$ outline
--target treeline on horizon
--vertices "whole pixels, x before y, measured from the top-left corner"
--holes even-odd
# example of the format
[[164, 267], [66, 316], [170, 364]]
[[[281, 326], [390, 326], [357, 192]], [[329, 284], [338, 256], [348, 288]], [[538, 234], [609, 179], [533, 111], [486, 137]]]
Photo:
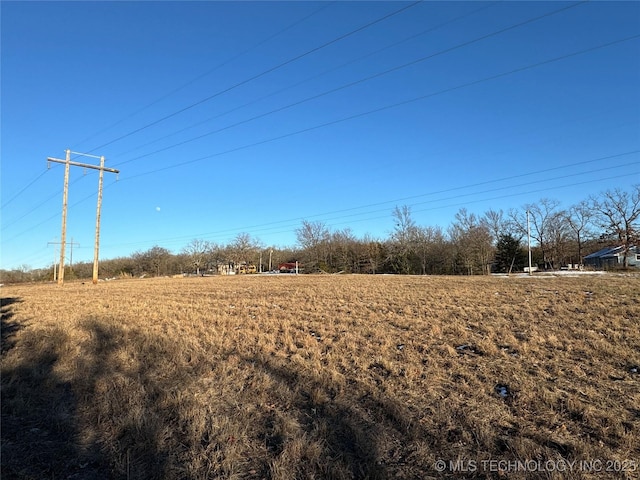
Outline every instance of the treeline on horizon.
[[[257, 272], [277, 271], [280, 264], [298, 262], [303, 273], [415, 274], [420, 275], [471, 275], [522, 271], [528, 263], [527, 240], [530, 236], [532, 247], [532, 264], [542, 269], [556, 269], [568, 264], [581, 264], [583, 257], [608, 245], [623, 246], [626, 251], [638, 241], [640, 209], [640, 184], [628, 191], [614, 188], [563, 210], [559, 201], [547, 198], [508, 212], [489, 210], [478, 216], [462, 207], [446, 230], [439, 226], [421, 226], [416, 224], [408, 206], [397, 206], [392, 213], [394, 227], [388, 238], [356, 237], [350, 229], [333, 230], [322, 221], [303, 221], [296, 231], [297, 243], [295, 247], [266, 246], [249, 233], [240, 233], [226, 245], [195, 238], [178, 253], [174, 253], [159, 245], [121, 258], [102, 260], [99, 268], [100, 278], [114, 278], [164, 276], [191, 274], [199, 275], [238, 271], [240, 266], [254, 265]], [[54, 274], [52, 267], [32, 270], [27, 267], [15, 270], [0, 270], [2, 282], [52, 281]], [[93, 262], [83, 262], [65, 267], [65, 280], [92, 278]]]

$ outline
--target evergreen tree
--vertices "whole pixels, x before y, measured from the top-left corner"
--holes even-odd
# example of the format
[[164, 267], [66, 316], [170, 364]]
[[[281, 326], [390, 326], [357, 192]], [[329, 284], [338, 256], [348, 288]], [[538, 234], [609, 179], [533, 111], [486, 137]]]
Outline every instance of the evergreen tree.
[[499, 236], [496, 248], [495, 265], [498, 272], [506, 273], [510, 271], [510, 270], [515, 271], [523, 270], [526, 262], [526, 255], [521, 245], [519, 240], [510, 234], [504, 234]]

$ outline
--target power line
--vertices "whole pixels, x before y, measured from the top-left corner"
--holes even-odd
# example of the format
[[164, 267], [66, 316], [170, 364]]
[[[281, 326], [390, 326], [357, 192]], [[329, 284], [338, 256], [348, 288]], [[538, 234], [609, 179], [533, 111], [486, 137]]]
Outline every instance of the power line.
[[[37, 224], [15, 235], [6, 241], [11, 241], [18, 237], [30, 232], [52, 220], [58, 218], [59, 214], [55, 213]], [[60, 190], [50, 196], [42, 203], [22, 216], [18, 220], [23, 218], [45, 204], [49, 200], [62, 194], [62, 190]], [[69, 209], [73, 208], [87, 200], [91, 199], [98, 194], [94, 192], [86, 196], [69, 205]], [[69, 186], [72, 186], [82, 179], [86, 176], [82, 176], [71, 182]], [[14, 224], [18, 221], [17, 220], [2, 228], [4, 229]], [[112, 184], [108, 184], [105, 188]], [[117, 183], [114, 180], [113, 184]], [[78, 158], [77, 156], [73, 158]]]
[[[125, 178], [120, 181], [125, 181], [194, 163], [219, 156], [279, 140], [292, 136], [307, 132], [386, 110], [463, 88], [475, 85], [551, 63], [559, 61], [575, 56], [587, 53], [628, 41], [637, 39], [640, 35], [635, 35], [585, 49], [526, 66], [515, 69], [488, 77], [417, 97], [346, 117], [278, 136], [237, 147], [224, 151], [145, 172]], [[13, 237], [19, 236], [45, 223], [55, 217], [50, 217], [34, 227]]]
[[10, 198], [10, 199], [3, 203], [1, 208], [3, 208], [3, 209], [23, 193], [30, 187], [34, 184], [42, 177], [47, 173], [48, 169], [46, 169], [37, 176], [24, 187]]
[[[581, 182], [578, 182], [539, 189], [531, 190], [479, 199], [470, 201], [438, 206], [416, 210], [412, 210], [412, 213], [417, 213], [455, 207], [461, 207], [473, 204], [480, 203], [514, 197], [556, 190], [571, 187], [584, 185], [622, 178], [628, 178], [629, 175], [639, 175], [640, 171], [634, 172], [625, 172], [624, 174], [594, 179]], [[389, 218], [389, 214], [383, 216], [379, 215], [362, 219], [351, 220], [337, 223], [332, 223], [331, 226], [340, 225], [346, 225], [361, 222]], [[286, 233], [290, 232], [290, 229], [278, 232], [274, 232], [271, 234]]]
[[[49, 257], [49, 253], [46, 247], [42, 247], [40, 250], [34, 251], [29, 255], [21, 256], [19, 262], [15, 262], [14, 265], [19, 263], [28, 265], [29, 263], [36, 262], [40, 263], [45, 257]], [[15, 269], [9, 269], [14, 271]]]
[[[579, 182], [532, 190], [525, 191], [452, 204], [438, 206], [417, 210], [413, 210], [412, 213], [417, 213], [455, 207], [459, 207], [491, 201], [549, 191], [584, 185], [622, 178], [628, 178], [629, 175], [639, 175], [640, 171], [634, 172], [626, 172], [623, 174]], [[111, 248], [121, 246], [146, 245], [157, 244], [161, 242], [166, 245], [166, 244], [189, 239], [206, 237], [207, 239], [218, 238], [228, 238], [229, 234], [245, 232], [249, 230], [253, 232], [260, 231], [266, 232], [267, 235], [275, 235], [285, 233], [290, 233], [293, 226], [273, 227], [284, 229], [269, 233], [269, 229], [257, 230], [252, 227], [245, 227], [201, 234], [187, 235], [179, 237], [173, 237], [169, 239], [158, 239], [120, 244], [114, 244], [106, 245], [105, 248]], [[339, 222], [332, 222], [328, 227], [334, 227], [338, 225], [350, 225], [354, 223], [390, 218], [390, 212], [386, 213], [388, 214], [358, 219], [351, 219], [347, 221]], [[308, 219], [310, 217], [300, 217], [295, 220], [300, 221]], [[374, 212], [366, 212], [362, 215], [376, 213], [380, 211]], [[344, 218], [339, 216], [337, 219]]]
[[[438, 195], [508, 181], [524, 177], [543, 174], [564, 169], [572, 168], [597, 162], [608, 161], [613, 159], [640, 153], [640, 149], [562, 165], [521, 174], [508, 176], [481, 182], [405, 197], [343, 209], [273, 222], [243, 227], [245, 229], [254, 231], [261, 228], [267, 228], [277, 225], [281, 228], [285, 225], [310, 219], [317, 218], [380, 206], [388, 204], [395, 204], [429, 196]], [[537, 183], [589, 174], [611, 169], [626, 167], [640, 163], [636, 161], [614, 166], [608, 165], [603, 168], [558, 176], [516, 185], [496, 188], [479, 192], [475, 192], [431, 201], [413, 203], [412, 205], [421, 205], [427, 203], [432, 203], [459, 197], [479, 194]], [[377, 210], [357, 213], [346, 215], [339, 215], [333, 219], [347, 218], [361, 215], [365, 215], [387, 210], [379, 209]], [[196, 236], [222, 235], [226, 232], [236, 232], [238, 229], [230, 229], [198, 234]], [[171, 237], [171, 240], [193, 238], [193, 234], [188, 236]], [[554, 189], [565, 187], [550, 187]]]
[[468, 46], [523, 26], [551, 16], [585, 3], [586, 2], [579, 2], [526, 20], [479, 37], [419, 58], [360, 79], [328, 90], [323, 92], [289, 104], [232, 124], [200, 135], [162, 148], [154, 151], [117, 164], [121, 165], [187, 144], [206, 137], [282, 111], [357, 85], [423, 62]]
[[[435, 53], [395, 67], [386, 70], [370, 76], [341, 86], [276, 109], [270, 111], [233, 124], [198, 136], [131, 159], [117, 164], [117, 166], [164, 151], [168, 150], [205, 137], [249, 122], [281, 111], [341, 90], [358, 84], [424, 61], [469, 45], [505, 32], [550, 16], [580, 5], [586, 2], [579, 2], [532, 18], [482, 36]], [[12, 223], [14, 223], [38, 208], [37, 206]], [[381, 20], [378, 20], [358, 29], [360, 30]], [[456, 18], [461, 18], [468, 15], [467, 13], [461, 17]], [[280, 35], [281, 32], [273, 36]], [[384, 19], [391, 15], [387, 15]], [[268, 39], [262, 42], [265, 43]], [[451, 22], [444, 22], [446, 24]], [[23, 191], [27, 188], [26, 186]]]
[[[331, 2], [316, 9], [311, 13], [292, 23], [283, 29], [268, 37], [233, 57], [202, 74], [183, 85], [173, 90], [151, 103], [134, 112], [110, 126], [84, 139], [79, 143], [83, 143], [93, 137], [121, 123], [125, 120], [156, 104], [162, 100], [194, 83], [198, 80], [210, 74], [249, 52], [257, 48], [301, 23], [329, 7], [336, 2]], [[16, 198], [23, 193], [48, 171], [45, 170], [16, 194], [2, 205], [3, 208], [12, 202]], [[10, 223], [3, 226], [3, 229], [15, 223], [31, 213], [44, 204], [52, 197], [48, 197], [43, 202], [27, 212], [22, 216]], [[72, 158], [77, 159], [77, 156]]]
[[[371, 52], [363, 56], [348, 61], [317, 74], [274, 91], [268, 94], [243, 104], [220, 113], [212, 117], [197, 122], [151, 141], [115, 155], [120, 156], [150, 145], [203, 124], [264, 100], [292, 89], [303, 84], [345, 67], [349, 65], [416, 38], [432, 32], [457, 21], [487, 9], [500, 2], [498, 1], [478, 8], [415, 34]], [[144, 157], [140, 156], [120, 163], [119, 165]], [[256, 119], [255, 117], [248, 120]]]
[[[271, 235], [290, 232], [293, 226], [282, 225], [278, 227], [274, 227], [283, 223], [299, 222], [307, 219], [349, 210], [347, 209], [280, 221], [253, 226], [244, 226], [240, 229], [232, 229], [175, 237], [145, 241], [105, 245], [105, 248], [112, 248], [116, 246], [127, 246], [157, 244], [160, 240], [165, 244], [191, 238], [204, 237], [229, 237], [223, 234], [250, 230], [254, 232], [261, 231]], [[626, 178], [630, 175], [638, 175], [640, 172], [625, 172], [624, 174], [606, 177], [600, 177], [596, 179], [544, 188], [525, 191], [445, 205], [441, 205], [412, 211], [417, 213], [478, 203], [549, 191], [621, 178]], [[504, 181], [512, 178], [543, 173], [550, 171], [612, 158], [633, 152], [628, 152], [566, 165], [499, 179], [481, 183], [481, 184]], [[347, 225], [367, 221], [389, 218], [388, 214], [358, 219], [352, 219], [342, 222], [333, 222], [328, 226]], [[551, 180], [562, 179], [585, 174], [590, 172], [584, 172], [575, 174], [566, 175], [540, 180], [546, 182]], [[386, 209], [364, 212], [356, 215], [368, 215], [386, 210]], [[439, 193], [457, 190], [473, 186], [459, 187], [443, 190]], [[322, 219], [326, 221], [353, 217], [353, 215], [335, 217], [331, 219]], [[636, 164], [640, 162], [635, 162], [627, 164], [605, 168], [610, 169]], [[472, 193], [466, 195], [475, 195], [495, 191], [496, 189]], [[383, 203], [392, 203], [414, 197], [405, 197], [404, 199], [392, 200]], [[268, 232], [273, 228], [286, 228], [275, 232]], [[431, 202], [422, 202], [408, 205], [413, 206]], [[441, 201], [458, 197], [443, 198], [434, 201]], [[526, 185], [540, 182], [529, 182], [520, 185]], [[267, 228], [271, 225], [275, 226], [271, 228]], [[380, 204], [369, 204], [373, 206]], [[353, 208], [363, 208], [367, 206]], [[593, 170], [600, 171], [605, 169]]]
[[[9, 227], [16, 223], [23, 218], [27, 216], [44, 205], [55, 196], [60, 194], [62, 192], [58, 192], [53, 194], [46, 198], [40, 203], [33, 207], [21, 216], [7, 224], [2, 225], [2, 231]], [[33, 180], [24, 187], [10, 199], [2, 205], [2, 209], [3, 208], [23, 193], [52, 168], [52, 167], [49, 167], [45, 170]], [[76, 180], [70, 184], [73, 185], [79, 180], [77, 178]], [[78, 158], [77, 154], [76, 156], [72, 157], [74, 160]], [[52, 166], [57, 169], [57, 165]]]
[[[485, 190], [478, 192], [473, 192], [459, 195], [413, 203], [412, 205], [421, 205], [464, 197], [487, 193], [491, 192], [516, 188], [538, 183], [544, 183], [562, 178], [574, 177], [591, 174], [618, 168], [640, 165], [640, 161], [636, 161], [628, 163], [614, 166], [608, 165], [602, 168], [585, 171], [568, 175], [564, 175], [560, 177], [545, 178], [540, 180], [531, 181], [524, 183], [517, 184], [500, 187], [496, 187], [489, 190]], [[457, 189], [451, 189], [452, 192]]]
[[[523, 137], [525, 136], [529, 136], [527, 135], [523, 135]], [[529, 130], [529, 134], [531, 131], [532, 130]], [[526, 132], [524, 129], [523, 132]], [[423, 195], [427, 195], [429, 194], [425, 194]], [[457, 198], [459, 197], [455, 197], [453, 198]], [[560, 167], [559, 167], [557, 168], [562, 168]], [[460, 187], [459, 187], [457, 188], [462, 188]], [[470, 194], [468, 195], [473, 195], [471, 194]], [[410, 197], [409, 197], [407, 198], [412, 198]], [[215, 163], [217, 163], [216, 161]], [[94, 196], [93, 194], [92, 196]], [[365, 108], [366, 108], [366, 107], [365, 106]], [[427, 108], [428, 108], [428, 107], [427, 106]], [[303, 125], [304, 125], [304, 124], [303, 123]], [[523, 128], [524, 128], [524, 127], [523, 126]], [[516, 131], [516, 133], [517, 133], [517, 132]], [[196, 153], [196, 155], [197, 155], [197, 154]], [[180, 158], [180, 160], [181, 160], [181, 159]], [[78, 203], [79, 203], [79, 202], [78, 201]], [[357, 208], [357, 207], [356, 206], [356, 208]], [[363, 215], [364, 215], [364, 214], [363, 213]]]
[[172, 90], [153, 101], [112, 124], [80, 141], [77, 145], [81, 144], [100, 134], [105, 132], [122, 123], [128, 119], [146, 110], [152, 106], [157, 104], [163, 100], [191, 85], [201, 79], [209, 75], [250, 52], [256, 49], [289, 30], [300, 24], [329, 7], [336, 2], [330, 2], [321, 6], [310, 13], [290, 24], [286, 27], [271, 35], [219, 64], [203, 73], [190, 80], [186, 83]]
[[512, 70], [437, 91], [373, 109], [348, 116], [277, 136], [236, 147], [220, 152], [181, 162], [134, 175], [123, 180], [129, 180], [194, 163], [261, 145], [315, 130], [363, 117], [409, 104], [454, 91], [483, 83], [566, 59], [639, 38], [639, 34], [556, 57]]
[[331, 45], [402, 12], [422, 2], [424, 0], [419, 0], [383, 16], [377, 19], [321, 45], [305, 52], [290, 59], [229, 87], [214, 94], [200, 100], [161, 118], [110, 141], [94, 148], [92, 151], [112, 144], [175, 116], [211, 100], [221, 95], [275, 71], [283, 67]]
[[[611, 167], [608, 166], [604, 168], [560, 177], [555, 177], [514, 185], [475, 192], [427, 201], [408, 204], [411, 207], [419, 205], [432, 204], [443, 201], [456, 199], [461, 197], [478, 195], [503, 190], [520, 187], [537, 183], [546, 183], [552, 180], [556, 180], [614, 169], [636, 165], [640, 165], [640, 161]], [[600, 178], [592, 180], [542, 189], [505, 195], [486, 199], [476, 200], [471, 200], [451, 205], [441, 205], [414, 211], [419, 212], [465, 205], [515, 196], [551, 190], [573, 186], [597, 182], [603, 180], [619, 178], [623, 175], [606, 178]], [[320, 221], [326, 221], [339, 220], [349, 218], [350, 223], [356, 217], [389, 211], [385, 208], [363, 212], [337, 216], [328, 218], [321, 218]], [[300, 217], [297, 221], [307, 220], [315, 216], [309, 217]], [[268, 227], [262, 230], [269, 230]], [[257, 231], [253, 228], [252, 231]]]
[[60, 194], [62, 192], [56, 192], [45, 199], [40, 203], [31, 209], [29, 210], [19, 217], [8, 223], [2, 225], [2, 230], [5, 230], [17, 223], [21, 220], [29, 215], [41, 207], [49, 203], [49, 201]]
[[[37, 224], [15, 235], [8, 240], [2, 240], [8, 242], [34, 230], [50, 221], [59, 217], [59, 213], [55, 213]], [[81, 199], [70, 205], [69, 204], [69, 209], [73, 208], [87, 200], [91, 199], [98, 194], [94, 192], [86, 196]], [[50, 197], [51, 198], [60, 195], [63, 191], [59, 191]], [[74, 185], [75, 182], [71, 182], [70, 186]], [[107, 189], [110, 184], [103, 188]]]
[[[19, 217], [6, 224], [2, 225], [2, 230], [5, 230], [10, 227], [37, 210], [43, 206], [48, 204], [50, 200], [62, 193], [62, 190], [59, 190], [49, 196], [26, 212]], [[69, 184], [74, 185], [84, 178], [84, 176], [77, 178]]]
[[[518, 196], [526, 195], [571, 187], [626, 177], [629, 173], [624, 174], [584, 181], [533, 190], [525, 191], [486, 198], [462, 202], [453, 204], [442, 205], [411, 211], [414, 213], [468, 205]], [[360, 215], [366, 215], [384, 212], [388, 212], [387, 208], [373, 211], [365, 212], [357, 214], [342, 216], [326, 219], [320, 219], [324, 221], [338, 220]], [[388, 218], [389, 214], [382, 216], [370, 217], [363, 219], [351, 219], [347, 221], [336, 223], [334, 222], [330, 225], [342, 225], [384, 218]], [[571, 175], [542, 180], [529, 183], [539, 183], [557, 179], [580, 175], [579, 173]], [[448, 197], [450, 198], [436, 200], [432, 202], [426, 202], [410, 204], [408, 206], [420, 205], [426, 203], [434, 203], [437, 201], [450, 200], [458, 197]], [[488, 193], [499, 189], [495, 189], [472, 193], [466, 195], [476, 195], [479, 193]], [[290, 232], [290, 226], [287, 230], [276, 232], [270, 234]], [[298, 221], [306, 220], [312, 217], [299, 217]], [[631, 164], [621, 165], [623, 166], [636, 165], [640, 164], [640, 162], [635, 162]], [[630, 175], [640, 174], [640, 172], [631, 172]], [[611, 168], [608, 167], [597, 171], [608, 170]], [[528, 184], [522, 184], [521, 186]], [[232, 231], [238, 231], [237, 229]]]

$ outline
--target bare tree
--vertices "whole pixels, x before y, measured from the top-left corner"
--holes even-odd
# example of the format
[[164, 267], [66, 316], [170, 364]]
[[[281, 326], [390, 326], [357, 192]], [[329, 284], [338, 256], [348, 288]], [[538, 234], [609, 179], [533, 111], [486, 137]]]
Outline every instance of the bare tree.
[[531, 236], [538, 245], [540, 249], [545, 268], [549, 266], [553, 268], [552, 247], [552, 243], [554, 236], [554, 223], [558, 221], [560, 213], [558, 209], [560, 202], [552, 199], [544, 198], [537, 203], [524, 205], [523, 210], [511, 210], [510, 215], [515, 229], [522, 237], [526, 237], [528, 233], [526, 212], [528, 211], [529, 215], [531, 230]]
[[425, 275], [431, 273], [440, 273], [442, 269], [443, 256], [442, 255], [442, 246], [446, 243], [444, 234], [441, 228], [429, 226], [427, 227], [418, 227], [414, 229], [413, 240], [415, 251], [420, 263], [421, 274]]
[[326, 251], [330, 236], [330, 232], [326, 225], [321, 221], [311, 222], [304, 220], [300, 228], [296, 229], [296, 235], [298, 243], [307, 253], [311, 258], [311, 265], [307, 265], [308, 269], [315, 267], [320, 268], [326, 264]]
[[411, 216], [411, 210], [409, 206], [405, 205], [401, 207], [396, 206], [392, 214], [394, 220], [395, 226], [392, 238], [399, 243], [406, 246], [410, 241], [413, 231], [415, 228], [415, 223]]
[[547, 229], [547, 239], [549, 254], [549, 258], [552, 266], [569, 263], [567, 261], [570, 257], [569, 249], [571, 242], [571, 230], [566, 220], [567, 212], [561, 209], [549, 218]]
[[200, 268], [205, 261], [207, 253], [210, 249], [210, 245], [207, 241], [199, 239], [193, 239], [185, 248], [184, 246], [183, 252], [189, 259], [191, 263], [196, 269], [196, 274], [200, 276]]
[[347, 228], [333, 232], [330, 237], [330, 244], [332, 256], [331, 266], [333, 270], [351, 272], [358, 271], [358, 263], [357, 250], [356, 246], [358, 241], [350, 228]]
[[571, 207], [566, 213], [565, 220], [576, 242], [578, 259], [581, 265], [582, 263], [583, 256], [582, 254], [585, 240], [592, 236], [591, 225], [594, 218], [594, 212], [586, 200], [581, 202]]
[[628, 260], [627, 255], [630, 248], [634, 243], [638, 241], [638, 236], [640, 229], [640, 185], [635, 185], [630, 193], [617, 188], [613, 190], [609, 190], [601, 194], [601, 198], [591, 198], [591, 204], [601, 227], [608, 233], [616, 235], [620, 243], [623, 247], [624, 259], [624, 266], [628, 267]]
[[156, 245], [148, 250], [141, 252], [136, 252], [132, 255], [133, 265], [131, 269], [131, 273], [137, 275], [145, 275], [152, 274], [159, 277], [162, 274], [167, 274], [170, 261], [172, 254], [166, 249]]
[[456, 221], [449, 227], [449, 235], [456, 248], [458, 261], [464, 266], [466, 273], [471, 275], [478, 270], [484, 274], [490, 273], [490, 266], [494, 251], [492, 234], [487, 224], [483, 222], [473, 213], [469, 213], [465, 208], [461, 208], [455, 216]]
[[234, 258], [234, 261], [239, 264], [247, 264], [252, 263], [255, 259], [256, 252], [260, 249], [260, 242], [256, 239], [252, 238], [250, 234], [244, 232], [238, 234], [231, 243], [230, 248]]
[[361, 243], [363, 247], [362, 252], [362, 257], [361, 261], [363, 269], [366, 272], [374, 274], [380, 270], [384, 262], [385, 256], [384, 246], [383, 243], [367, 234]]
[[416, 226], [414, 221], [411, 216], [411, 211], [409, 206], [405, 205], [401, 207], [396, 206], [392, 214], [394, 221], [394, 230], [391, 236], [389, 259], [399, 273], [407, 274], [411, 272], [411, 257], [413, 253], [413, 241], [415, 234]]
[[492, 209], [488, 209], [480, 219], [480, 223], [488, 229], [492, 237], [493, 245], [496, 246], [501, 236], [506, 235], [510, 235], [521, 239], [522, 237], [514, 226], [512, 220], [509, 219], [502, 210], [496, 211]]

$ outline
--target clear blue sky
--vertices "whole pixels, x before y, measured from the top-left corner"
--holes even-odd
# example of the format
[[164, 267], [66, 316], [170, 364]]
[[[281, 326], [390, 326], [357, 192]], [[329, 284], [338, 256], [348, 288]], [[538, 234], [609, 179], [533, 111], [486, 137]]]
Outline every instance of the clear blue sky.
[[[545, 198], [558, 199], [565, 208], [615, 186], [628, 190], [640, 177], [640, 2], [344, 2], [1, 2], [2, 103], [1, 236], [2, 268], [43, 267], [53, 261], [55, 247], [46, 244], [60, 239], [63, 166], [54, 163], [48, 171], [46, 157], [64, 158], [64, 149], [106, 156], [106, 166], [120, 170], [119, 180], [106, 173], [101, 226], [101, 259], [123, 256], [159, 245], [177, 253], [194, 238], [226, 243], [244, 231], [268, 245], [293, 246], [302, 219], [323, 221], [333, 229], [351, 228], [356, 235], [386, 238], [393, 227], [391, 212], [396, 205], [410, 205], [417, 224], [449, 226], [460, 207], [480, 215], [489, 209], [506, 211]], [[97, 171], [71, 167], [67, 238], [76, 242], [73, 261], [92, 260], [98, 176]], [[98, 164], [95, 158], [72, 156], [78, 162]]]

